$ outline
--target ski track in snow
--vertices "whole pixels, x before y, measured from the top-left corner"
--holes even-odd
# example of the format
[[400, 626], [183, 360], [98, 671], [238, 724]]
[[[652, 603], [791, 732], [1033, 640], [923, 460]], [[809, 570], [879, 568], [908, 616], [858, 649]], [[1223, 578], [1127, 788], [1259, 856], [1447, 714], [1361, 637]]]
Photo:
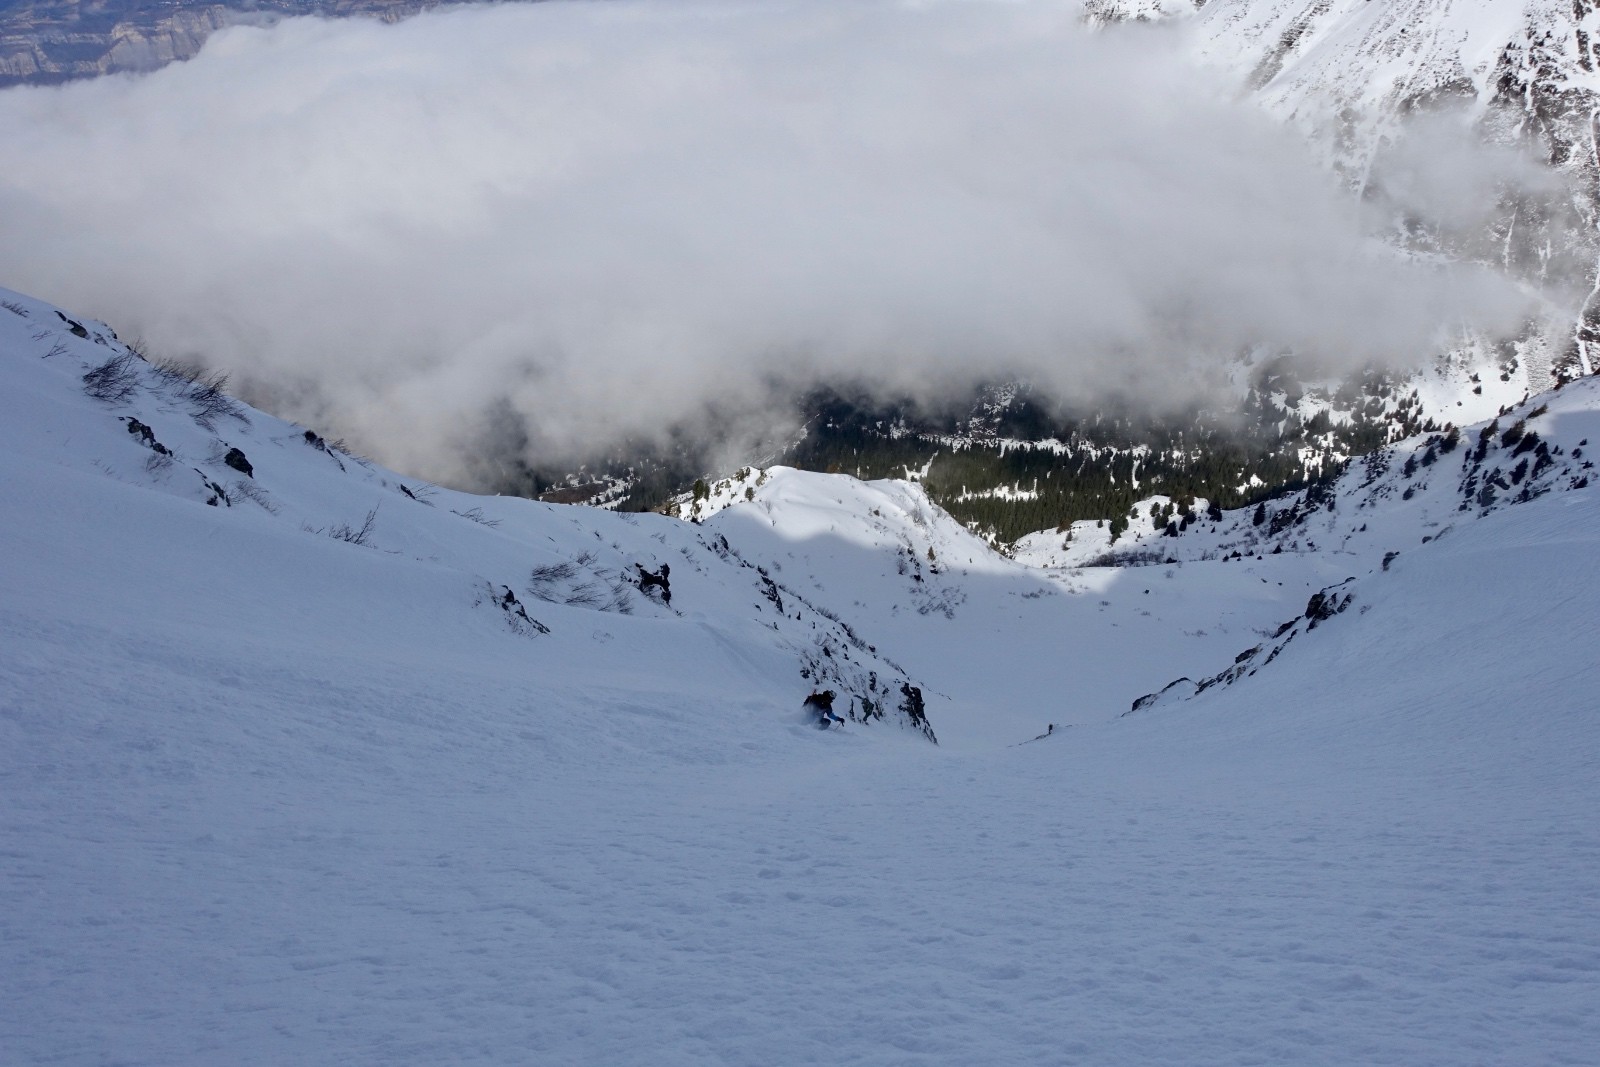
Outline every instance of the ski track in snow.
[[[396, 498], [383, 471], [343, 471], [262, 414], [236, 433], [283, 512], [205, 506], [188, 478], [146, 478], [142, 445], [76, 386], [91, 340], [40, 361], [54, 341], [0, 313], [8, 386], [0, 432], [0, 973], [0, 1062], [24, 1064], [1516, 1064], [1592, 1064], [1600, 1039], [1600, 843], [1593, 643], [1600, 501], [1589, 487], [1458, 519], [1448, 537], [1417, 544], [1438, 494], [1369, 508], [1360, 551], [1046, 575], [988, 555], [910, 487], [786, 472], [703, 527], [444, 494], [433, 509]], [[926, 686], [939, 746], [889, 724], [818, 731], [800, 718], [799, 637], [827, 629], [795, 595], [831, 609]], [[631, 617], [522, 597], [551, 633], [520, 635], [473, 592], [585, 549], [672, 568], [678, 614], [643, 601]], [[1323, 587], [1353, 573], [1355, 600], [1250, 678], [1121, 719], [1130, 699], [1180, 674], [1220, 670]], [[1538, 432], [1569, 450], [1597, 424], [1595, 391], [1582, 382], [1559, 395]], [[381, 499], [376, 550], [300, 528], [363, 512]], [[210, 473], [208, 436], [157, 410], [156, 435]], [[752, 576], [759, 564], [786, 588], [782, 632]], [[504, 520], [494, 531], [449, 515], [476, 503]], [[705, 547], [721, 535], [750, 565]]]

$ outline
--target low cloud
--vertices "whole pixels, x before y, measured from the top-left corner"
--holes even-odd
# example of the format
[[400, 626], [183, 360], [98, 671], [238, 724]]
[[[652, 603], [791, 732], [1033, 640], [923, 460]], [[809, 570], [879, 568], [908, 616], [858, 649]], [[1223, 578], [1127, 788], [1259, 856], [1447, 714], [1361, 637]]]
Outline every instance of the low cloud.
[[1450, 325], [1508, 326], [1520, 313], [1508, 287], [1468, 271], [1402, 262], [1367, 236], [1355, 201], [1306, 160], [1299, 144], [1188, 62], [1179, 31], [1148, 27], [1087, 33], [1074, 4], [1047, 2], [812, 0], [782, 3], [616, 1], [451, 9], [398, 23], [300, 19], [219, 33], [196, 59], [152, 74], [0, 93], [0, 141], [9, 147], [0, 186], [0, 282], [105, 319], [159, 351], [227, 370], [279, 413], [348, 437], [389, 464], [449, 482], [482, 481], [484, 456], [554, 461], [693, 422], [709, 407], [747, 419], [790, 391], [833, 380], [930, 399], [981, 379], [1019, 374], [1066, 398], [1132, 391], [1166, 404], [1195, 389], [1217, 357], [1266, 344], [1340, 366], [1425, 359]]

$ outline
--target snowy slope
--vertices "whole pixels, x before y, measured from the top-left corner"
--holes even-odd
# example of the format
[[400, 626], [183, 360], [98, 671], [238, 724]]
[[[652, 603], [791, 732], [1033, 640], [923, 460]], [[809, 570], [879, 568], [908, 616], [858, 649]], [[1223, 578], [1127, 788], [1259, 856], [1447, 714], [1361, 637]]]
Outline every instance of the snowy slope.
[[1086, 564], [1171, 568], [1201, 560], [1238, 565], [1249, 575], [1264, 565], [1291, 572], [1331, 575], [1342, 567], [1345, 576], [1309, 597], [1306, 609], [1286, 618], [1267, 639], [1243, 651], [1221, 671], [1178, 681], [1145, 698], [1168, 704], [1216, 685], [1229, 685], [1257, 673], [1332, 614], [1340, 614], [1368, 599], [1370, 588], [1385, 588], [1391, 566], [1421, 548], [1508, 509], [1519, 509], [1550, 496], [1586, 500], [1595, 471], [1590, 439], [1600, 440], [1600, 383], [1591, 377], [1506, 409], [1496, 420], [1412, 439], [1368, 455], [1326, 482], [1251, 509], [1208, 513], [1204, 501], [1168, 520], [1145, 522], [1146, 505], [1167, 506], [1164, 497], [1141, 503], [1129, 532], [1113, 544], [1108, 530], [1091, 523], [1075, 523], [1068, 536], [1044, 530], [1019, 544], [1018, 559], [1069, 576]]
[[[873, 638], [924, 685], [930, 715], [943, 742], [979, 746], [1033, 736], [1052, 722], [1065, 725], [1112, 718], [1174, 669], [1201, 670], [1250, 642], [1322, 584], [1321, 574], [1299, 572], [1265, 586], [1239, 587], [1225, 572], [1196, 569], [1166, 575], [1105, 569], [1047, 573], [998, 553], [930, 502], [922, 486], [904, 481], [870, 481], [780, 468], [746, 470], [711, 486], [704, 501], [679, 501], [679, 509], [704, 517], [704, 526], [736, 546], [741, 557], [782, 581], [786, 588]], [[1153, 600], [1152, 578], [1163, 587]]]
[[1567, 38], [1593, 21], [1589, 12], [1576, 19], [1574, 5], [1537, 0], [1527, 3], [1492, 0], [1387, 0], [1320, 0], [1314, 3], [1248, 3], [1219, 0], [1200, 9], [1201, 24], [1217, 57], [1250, 69], [1249, 85], [1287, 115], [1309, 120], [1306, 108], [1331, 116], [1343, 110], [1391, 122], [1422, 101], [1445, 95], [1468, 98], [1481, 115], [1499, 90], [1495, 82], [1507, 51], [1530, 25], [1567, 31]]
[[[9, 295], [0, 317], [0, 548], [0, 1059], [17, 1063], [1102, 1064], [1585, 1063], [1599, 1042], [1600, 731], [1592, 688], [1600, 502], [1580, 474], [1600, 402], [1586, 381], [1531, 403], [1525, 419], [1556, 460], [1516, 483], [1550, 492], [1458, 510], [1465, 478], [1507, 477], [1517, 443], [1463, 441], [1408, 482], [1399, 450], [1379, 477], [1260, 535], [1248, 512], [1159, 540], [1181, 564], [1045, 571], [993, 554], [910, 485], [772, 469], [699, 524], [433, 491], [306, 440], [305, 431], [249, 410], [196, 423], [195, 401], [145, 367], [122, 402], [90, 399], [81, 377], [120, 351], [105, 328]], [[819, 669], [844, 694], [866, 674], [923, 685], [939, 745], [891, 717], [819, 732], [797, 707]], [[1123, 717], [1132, 699], [1179, 675], [1210, 676], [1351, 574], [1353, 605], [1298, 636], [1256, 673]], [[634, 565], [672, 564], [673, 604], [611, 584]], [[368, 546], [328, 536], [376, 507]], [[174, 456], [167, 462], [126, 421], [134, 417]], [[244, 452], [255, 476], [228, 466], [224, 446]], [[529, 619], [500, 606], [509, 585]]]
[[[13, 497], [47, 513], [54, 492], [72, 517], [18, 523], [20, 534], [44, 521], [64, 526], [39, 542], [61, 562], [83, 558], [114, 566], [138, 587], [123, 592], [157, 603], [170, 583], [177, 601], [210, 589], [273, 629], [288, 615], [332, 633], [373, 631], [372, 643], [388, 644], [375, 620], [419, 638], [471, 648], [492, 639], [522, 658], [568, 663], [578, 679], [591, 669], [650, 677], [666, 662], [710, 659], [762, 683], [750, 700], [795, 704], [814, 686], [831, 684], [863, 699], [894, 697], [909, 678], [866, 651], [863, 642], [808, 608], [782, 616], [766, 604], [766, 580], [691, 527], [656, 516], [624, 516], [500, 498], [478, 498], [403, 480], [297, 427], [215, 396], [196, 400], [197, 385], [133, 357], [105, 326], [66, 318], [57, 310], [11, 293], [0, 326], [8, 364], [8, 412], [0, 442], [14, 461], [8, 475], [30, 487]], [[102, 493], [121, 494], [146, 537], [119, 554], [99, 542], [67, 547]], [[639, 568], [655, 573], [675, 565], [672, 604], [639, 587]], [[308, 593], [284, 575], [317, 576], [315, 605], [293, 602]], [[222, 542], [204, 553], [187, 541]]]

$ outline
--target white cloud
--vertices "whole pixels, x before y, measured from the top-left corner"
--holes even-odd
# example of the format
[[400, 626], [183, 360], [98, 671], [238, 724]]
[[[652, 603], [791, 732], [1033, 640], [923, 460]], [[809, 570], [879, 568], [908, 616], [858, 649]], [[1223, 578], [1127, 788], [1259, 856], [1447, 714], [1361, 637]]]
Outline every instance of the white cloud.
[[0, 93], [0, 281], [107, 319], [161, 351], [228, 369], [288, 415], [351, 438], [389, 463], [447, 480], [464, 477], [489, 425], [540, 455], [658, 431], [714, 402], [730, 409], [763, 404], [774, 389], [844, 376], [887, 389], [928, 392], [1013, 372], [1075, 396], [1132, 385], [1163, 401], [1190, 387], [1196, 358], [1262, 342], [1345, 362], [1418, 359], [1435, 343], [1441, 324], [1515, 310], [1485, 278], [1395, 262], [1361, 234], [1356, 207], [1303, 159], [1299, 145], [1191, 67], [1175, 31], [1145, 27], [1091, 34], [1079, 28], [1076, 4], [1049, 2], [618, 2], [457, 8], [400, 22], [298, 20], [220, 33], [195, 60], [150, 75]]

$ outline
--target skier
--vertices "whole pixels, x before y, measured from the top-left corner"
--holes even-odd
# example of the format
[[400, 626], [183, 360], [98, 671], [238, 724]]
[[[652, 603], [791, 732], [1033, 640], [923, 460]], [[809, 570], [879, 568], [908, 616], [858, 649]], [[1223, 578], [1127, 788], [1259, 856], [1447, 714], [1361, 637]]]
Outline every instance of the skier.
[[812, 691], [804, 702], [804, 706], [816, 714], [819, 728], [826, 729], [834, 723], [844, 721], [833, 714], [832, 707], [835, 694], [832, 690]]

